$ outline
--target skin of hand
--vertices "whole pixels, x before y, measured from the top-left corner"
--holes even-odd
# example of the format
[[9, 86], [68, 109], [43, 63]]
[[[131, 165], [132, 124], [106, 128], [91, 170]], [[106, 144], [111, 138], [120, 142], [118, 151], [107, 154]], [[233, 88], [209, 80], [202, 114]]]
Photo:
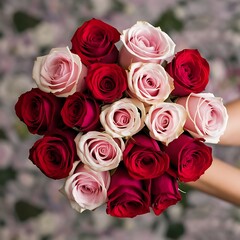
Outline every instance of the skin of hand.
[[[187, 184], [199, 190], [236, 205], [240, 206], [240, 169], [225, 162], [216, 158], [213, 158], [213, 162], [209, 169], [195, 182], [193, 182]], [[229, 117], [227, 127], [224, 134], [221, 138], [219, 144], [233, 146], [240, 146], [240, 128], [239, 124], [240, 120], [240, 99], [232, 102], [226, 105], [227, 110]]]

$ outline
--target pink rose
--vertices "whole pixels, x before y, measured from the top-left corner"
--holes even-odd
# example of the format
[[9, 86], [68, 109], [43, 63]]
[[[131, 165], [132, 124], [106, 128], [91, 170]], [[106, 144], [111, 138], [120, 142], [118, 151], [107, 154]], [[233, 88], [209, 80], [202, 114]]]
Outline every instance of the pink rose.
[[148, 104], [156, 104], [163, 101], [167, 99], [171, 92], [174, 88], [173, 84], [173, 80], [170, 76], [160, 64], [154, 63], [144, 63], [138, 62], [130, 65], [130, 69], [128, 73], [128, 82], [129, 94], [137, 98], [142, 102]]
[[107, 192], [110, 182], [110, 173], [107, 171], [101, 172], [97, 172], [91, 169], [87, 166], [83, 164], [79, 162], [75, 162], [73, 168], [62, 189], [61, 190], [68, 198], [73, 209], [77, 211], [82, 212], [85, 210], [93, 210], [103, 204], [107, 201]]
[[87, 165], [91, 168], [96, 171], [105, 171], [113, 169], [117, 167], [119, 163], [122, 159], [123, 151], [125, 148], [125, 144], [121, 138], [112, 138], [109, 134], [95, 131], [91, 131], [83, 135], [80, 132], [75, 139], [77, 149], [77, 153], [80, 159], [83, 163]]
[[82, 64], [81, 60], [78, 55], [71, 53], [67, 46], [62, 48], [53, 48], [48, 55], [38, 57], [34, 64], [33, 71], [33, 78], [40, 89], [45, 92], [50, 92], [57, 96], [62, 97], [66, 97], [78, 91], [83, 91], [85, 88], [85, 82], [84, 78], [87, 74], [87, 70], [86, 66]]
[[150, 136], [155, 139], [160, 141], [167, 145], [172, 141], [178, 137], [183, 131], [183, 127], [185, 123], [187, 114], [185, 110], [181, 105], [173, 103], [163, 102], [158, 104], [157, 104], [150, 107], [145, 122], [150, 132]]
[[112, 216], [123, 218], [127, 217], [130, 218], [150, 212], [150, 180], [138, 180], [131, 177], [126, 169], [121, 163], [114, 173], [111, 178], [111, 183], [108, 190], [107, 213]]
[[130, 28], [123, 31], [123, 34], [119, 37], [123, 43], [122, 47], [119, 54], [119, 62], [122, 67], [128, 68], [131, 63], [136, 62], [149, 62], [160, 63], [164, 60], [174, 55], [175, 48], [175, 44], [169, 36], [158, 27], [155, 27], [148, 23], [143, 21], [139, 21]]
[[177, 180], [173, 177], [166, 173], [156, 178], [152, 179], [151, 184], [151, 202], [152, 208], [155, 214], [159, 215], [166, 209], [170, 206], [175, 204], [182, 199], [178, 189], [178, 185]]
[[187, 97], [178, 98], [177, 103], [185, 107], [188, 115], [184, 128], [186, 130], [193, 136], [197, 138], [204, 138], [206, 142], [211, 143], [216, 143], [219, 141], [220, 137], [224, 132], [226, 128], [228, 119], [228, 115], [225, 106], [224, 106], [221, 98], [216, 97], [210, 93], [202, 93], [196, 94], [192, 93]]
[[104, 106], [102, 111], [100, 115], [100, 120], [102, 125], [107, 133], [114, 137], [128, 137], [133, 135], [140, 131], [144, 126], [145, 113], [145, 109], [143, 103], [142, 103], [136, 99], [125, 98], [117, 101], [110, 105]]

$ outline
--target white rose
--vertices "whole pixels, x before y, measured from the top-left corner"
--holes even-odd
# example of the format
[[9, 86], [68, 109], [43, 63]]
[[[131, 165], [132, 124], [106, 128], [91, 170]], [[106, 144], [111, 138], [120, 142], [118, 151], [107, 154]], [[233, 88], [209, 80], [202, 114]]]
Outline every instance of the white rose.
[[117, 167], [122, 159], [123, 152], [125, 147], [125, 145], [122, 138], [112, 138], [109, 134], [95, 131], [91, 131], [83, 135], [80, 133], [76, 136], [75, 141], [77, 149], [77, 153], [80, 159], [83, 163], [87, 165], [91, 168], [96, 171], [105, 171], [113, 169]]
[[160, 64], [152, 63], [146, 63], [138, 62], [130, 65], [130, 69], [128, 73], [128, 84], [129, 94], [137, 98], [142, 102], [146, 104], [156, 104], [162, 102], [168, 98], [172, 90], [174, 89], [173, 80], [170, 76]]
[[107, 133], [109, 133], [113, 137], [128, 137], [134, 135], [144, 127], [144, 120], [146, 115], [144, 106], [141, 102], [136, 99], [124, 98], [117, 101], [110, 105], [105, 106], [102, 111], [100, 115], [100, 120], [102, 125]]
[[158, 104], [157, 104], [150, 107], [145, 122], [150, 132], [150, 136], [155, 139], [160, 141], [167, 145], [172, 141], [180, 136], [183, 132], [183, 127], [185, 123], [187, 115], [186, 111], [185, 110], [181, 105], [174, 103], [163, 102]]

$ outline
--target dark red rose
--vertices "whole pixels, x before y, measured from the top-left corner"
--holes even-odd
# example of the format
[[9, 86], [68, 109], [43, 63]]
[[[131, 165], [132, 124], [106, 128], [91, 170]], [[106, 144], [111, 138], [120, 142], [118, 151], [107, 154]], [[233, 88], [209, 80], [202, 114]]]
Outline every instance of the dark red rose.
[[60, 128], [64, 126], [60, 113], [62, 107], [64, 102], [62, 98], [57, 97], [51, 93], [46, 93], [37, 88], [33, 88], [33, 89], [21, 95], [18, 100], [15, 106], [15, 111], [20, 120], [24, 122], [28, 128], [31, 133], [41, 135], [47, 132], [52, 131], [56, 128]]
[[128, 173], [124, 165], [120, 164], [113, 175], [112, 174], [110, 186], [108, 190], [108, 194], [107, 209], [106, 211], [109, 215], [117, 217], [122, 217], [120, 218], [127, 217], [132, 218], [138, 215], [144, 214], [150, 212], [150, 197], [149, 193], [150, 189], [150, 180], [146, 181], [133, 179]]
[[192, 93], [198, 93], [203, 91], [208, 83], [209, 79], [209, 75], [210, 69], [208, 62], [204, 59], [196, 49], [184, 49], [176, 54], [174, 58], [171, 62], [166, 65], [166, 70], [169, 74], [174, 80], [174, 84], [175, 88], [171, 94], [175, 96], [186, 96]]
[[95, 19], [91, 19], [91, 20], [84, 22], [83, 25], [78, 28], [74, 34], [71, 41], [72, 43], [72, 47], [71, 51], [76, 54], [78, 54], [84, 64], [88, 66], [89, 64], [97, 62], [109, 63], [113, 63], [117, 62], [118, 58], [118, 50], [114, 44], [120, 40], [120, 33], [114, 27], [99, 20]]
[[78, 160], [74, 139], [77, 134], [72, 130], [57, 130], [52, 133], [47, 134], [40, 139], [36, 141], [32, 148], [30, 149], [29, 154], [29, 158], [44, 174], [50, 178], [56, 179], [60, 179], [65, 178], [69, 175], [70, 170], [72, 169], [73, 163], [76, 160]]
[[89, 95], [86, 95], [79, 92], [77, 92], [68, 97], [61, 111], [61, 115], [65, 124], [71, 128], [76, 127], [74, 128], [79, 128], [80, 131], [84, 132], [88, 131], [95, 130], [99, 124], [99, 121], [100, 107], [94, 98]]
[[137, 134], [127, 141], [126, 147], [123, 153], [123, 159], [124, 163], [127, 168], [129, 173], [133, 178], [140, 179], [149, 179], [157, 177], [163, 174], [169, 167], [169, 158], [167, 154], [161, 151], [157, 141], [148, 136], [144, 134]]
[[178, 178], [180, 181], [185, 182], [195, 181], [211, 166], [212, 160], [212, 149], [208, 146], [203, 143], [202, 140], [194, 138], [184, 133], [179, 137], [168, 144], [164, 151], [169, 155], [170, 159], [170, 169], [169, 173]]
[[175, 204], [182, 199], [178, 189], [178, 184], [175, 178], [170, 175], [166, 173], [164, 173], [164, 174], [158, 177], [151, 180], [151, 205], [153, 210], [156, 215], [159, 215], [166, 209], [170, 206]]
[[88, 88], [91, 92], [94, 97], [95, 98], [102, 101], [106, 103], [111, 103], [118, 99], [122, 97], [123, 92], [127, 89], [127, 76], [125, 70], [121, 67], [116, 64], [95, 63], [95, 64], [90, 65], [88, 69], [88, 74], [86, 78], [86, 83]]

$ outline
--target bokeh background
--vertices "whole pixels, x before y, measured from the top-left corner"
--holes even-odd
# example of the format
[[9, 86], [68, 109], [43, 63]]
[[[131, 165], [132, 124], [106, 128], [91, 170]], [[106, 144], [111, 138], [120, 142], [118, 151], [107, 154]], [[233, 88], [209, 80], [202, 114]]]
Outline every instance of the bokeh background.
[[[36, 57], [48, 53], [52, 47], [71, 46], [70, 40], [77, 27], [94, 16], [114, 26], [120, 31], [133, 25], [139, 20], [145, 20], [156, 26], [158, 25], [171, 36], [177, 45], [177, 51], [186, 48], [198, 48], [204, 57], [208, 59], [211, 67], [211, 76], [207, 91], [212, 92], [217, 96], [222, 97], [225, 103], [240, 97], [240, 4], [239, 0], [101, 0], [71, 0], [67, 1], [53, 0], [0, 0], [0, 7], [0, 240], [92, 240], [129, 239], [153, 240], [157, 239], [204, 240], [240, 240], [240, 208], [182, 185], [183, 195], [183, 201], [175, 206], [169, 208], [165, 213], [158, 217], [151, 213], [131, 219], [118, 219], [106, 215], [104, 206], [93, 212], [76, 213], [70, 206], [66, 198], [58, 192], [64, 182], [47, 179], [28, 159], [28, 150], [38, 137], [29, 134], [24, 125], [15, 116], [14, 107], [19, 95], [35, 86], [31, 77], [33, 62]], [[240, 166], [240, 149], [236, 147], [217, 146], [213, 145], [213, 149], [216, 156], [223, 159], [233, 165]]]

